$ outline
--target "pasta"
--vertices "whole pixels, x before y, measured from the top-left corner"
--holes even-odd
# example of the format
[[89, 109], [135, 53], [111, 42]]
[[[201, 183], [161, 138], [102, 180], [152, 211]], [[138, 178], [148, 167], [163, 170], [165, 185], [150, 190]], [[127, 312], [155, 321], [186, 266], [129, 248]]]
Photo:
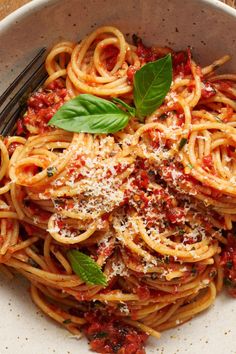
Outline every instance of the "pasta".
[[[234, 74], [216, 74], [216, 69], [231, 59], [227, 55], [203, 68], [196, 64], [189, 50], [176, 52], [166, 47], [145, 47], [137, 36], [134, 45], [129, 44], [122, 33], [114, 27], [106, 26], [97, 29], [78, 44], [65, 41], [55, 45], [49, 53], [45, 63], [48, 76], [43, 88], [29, 97], [26, 113], [17, 122], [17, 134], [0, 140], [1, 158], [0, 181], [0, 257], [1, 269], [19, 273], [30, 281], [32, 299], [41, 310], [75, 335], [84, 332], [89, 339], [92, 349], [101, 353], [145, 353], [144, 344], [148, 334], [159, 338], [162, 331], [182, 324], [209, 307], [222, 288], [225, 264], [230, 261], [232, 271], [234, 267], [227, 249], [236, 219], [236, 87]], [[133, 103], [133, 82], [135, 73], [147, 63], [160, 59], [170, 52], [172, 57], [173, 77], [171, 87], [162, 104], [142, 122], [133, 116], [125, 128], [112, 134], [71, 133], [51, 126], [47, 123], [64, 103], [83, 93], [110, 99], [114, 97], [122, 98], [128, 105]], [[75, 273], [67, 252], [72, 250], [79, 250], [94, 260], [107, 279], [107, 286], [86, 283]], [[231, 273], [226, 275], [234, 290], [235, 284]]]

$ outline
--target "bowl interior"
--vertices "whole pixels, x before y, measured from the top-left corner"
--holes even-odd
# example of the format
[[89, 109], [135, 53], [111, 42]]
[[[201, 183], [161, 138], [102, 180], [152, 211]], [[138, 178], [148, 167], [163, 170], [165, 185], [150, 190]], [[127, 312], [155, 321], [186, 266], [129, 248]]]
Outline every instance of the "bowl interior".
[[[49, 47], [61, 39], [74, 40], [79, 40], [97, 27], [103, 25], [112, 25], [116, 26], [131, 39], [133, 33], [140, 35], [145, 43], [171, 47], [175, 49], [184, 49], [188, 46], [192, 46], [195, 59], [203, 65], [209, 63], [225, 54], [235, 55], [235, 39], [236, 11], [230, 9], [216, 1], [184, 0], [151, 0], [147, 1], [137, 0], [67, 0], [55, 1], [35, 0], [7, 18], [0, 25], [0, 94], [41, 47]], [[0, 280], [1, 296], [0, 301], [2, 312], [0, 319], [0, 353], [12, 353], [37, 354], [48, 353], [67, 354], [78, 353], [82, 354], [89, 353], [85, 340], [78, 342], [53, 322], [46, 318], [33, 306], [25, 289], [27, 285], [18, 279], [11, 282]], [[231, 299], [221, 296], [210, 310], [180, 328], [166, 332], [159, 342], [151, 340], [149, 346], [148, 353], [176, 354], [181, 353], [194, 354], [198, 353], [207, 354], [212, 351], [217, 354], [228, 353], [235, 353], [236, 343], [235, 321], [236, 303]], [[236, 54], [223, 70], [233, 72], [236, 65]]]

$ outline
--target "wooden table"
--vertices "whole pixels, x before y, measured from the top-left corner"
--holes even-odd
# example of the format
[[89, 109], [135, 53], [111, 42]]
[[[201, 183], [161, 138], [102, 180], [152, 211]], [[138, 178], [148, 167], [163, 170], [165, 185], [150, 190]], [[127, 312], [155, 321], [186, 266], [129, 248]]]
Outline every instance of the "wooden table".
[[[31, 0], [0, 0], [0, 20], [21, 6], [25, 4]], [[222, 2], [224, 2], [231, 6], [236, 7], [236, 0], [222, 0]]]
[[28, 0], [0, 0], [0, 20], [2, 19], [9, 14], [21, 6], [30, 1]]

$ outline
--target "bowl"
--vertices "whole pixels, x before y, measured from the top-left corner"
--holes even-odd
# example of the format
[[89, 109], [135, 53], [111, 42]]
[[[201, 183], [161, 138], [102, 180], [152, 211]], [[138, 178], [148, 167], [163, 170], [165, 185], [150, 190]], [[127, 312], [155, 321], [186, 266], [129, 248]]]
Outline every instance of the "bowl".
[[[0, 25], [0, 93], [5, 89], [40, 48], [49, 47], [62, 39], [79, 40], [100, 25], [110, 24], [118, 27], [129, 38], [135, 33], [142, 37], [146, 44], [166, 45], [175, 49], [184, 49], [188, 46], [192, 47], [195, 60], [202, 65], [209, 63], [225, 54], [232, 54], [232, 60], [225, 66], [224, 71], [233, 72], [236, 66], [235, 43], [236, 11], [218, 1], [210, 0], [151, 0], [147, 1], [137, 0], [87, 0], [86, 2], [78, 0], [34, 0], [21, 8], [3, 20]], [[35, 354], [53, 353], [60, 354], [89, 353], [86, 340], [73, 337], [55, 323], [43, 315], [32, 303], [27, 290], [28, 286], [27, 282], [17, 277], [10, 281], [1, 277], [0, 285], [1, 289], [0, 303], [1, 307], [0, 326], [0, 354], [6, 353]], [[236, 328], [235, 324], [236, 302], [223, 293], [211, 308], [184, 325], [175, 329], [164, 332], [160, 340], [150, 339], [146, 353], [181, 354], [236, 353]]]

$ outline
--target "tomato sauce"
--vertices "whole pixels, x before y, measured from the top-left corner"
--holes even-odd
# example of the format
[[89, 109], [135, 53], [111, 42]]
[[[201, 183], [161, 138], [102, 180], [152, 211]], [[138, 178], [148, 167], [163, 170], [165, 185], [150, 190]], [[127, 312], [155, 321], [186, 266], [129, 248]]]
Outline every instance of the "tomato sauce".
[[202, 98], [208, 99], [209, 98], [214, 97], [212, 96], [216, 95], [216, 91], [214, 87], [208, 82], [204, 82], [203, 85], [204, 86], [201, 91], [201, 94]]
[[23, 117], [18, 120], [17, 127], [17, 135], [27, 135], [27, 125], [33, 126], [37, 133], [42, 133], [51, 129], [47, 124], [56, 112], [63, 104], [67, 95], [67, 91], [64, 87], [60, 80], [55, 80], [45, 89], [40, 90], [32, 94], [29, 98], [27, 102], [27, 110]]
[[106, 47], [104, 51], [104, 55], [106, 56], [106, 66], [108, 71], [111, 71], [114, 67], [117, 62], [118, 55], [119, 53], [119, 49], [116, 47], [112, 45], [110, 45]]
[[222, 252], [220, 264], [224, 267], [224, 282], [228, 291], [228, 292], [232, 297], [236, 298], [236, 235], [232, 233], [229, 233], [227, 238], [228, 242], [223, 252]]
[[131, 64], [127, 70], [127, 76], [129, 83], [133, 84], [131, 83], [133, 83], [134, 75], [136, 73], [137, 69], [133, 66]]
[[114, 315], [104, 314], [96, 310], [97, 311], [85, 313], [85, 318], [87, 323], [84, 327], [84, 332], [90, 343], [91, 349], [101, 354], [105, 353], [130, 354], [145, 354], [144, 346], [147, 339], [148, 335], [143, 332], [124, 323], [120, 320], [114, 317]]
[[145, 46], [140, 38], [136, 37], [137, 53], [137, 54], [139, 58], [142, 62], [146, 63], [154, 61], [158, 59], [158, 55], [154, 52], [153, 48]]
[[190, 56], [188, 52], [186, 51], [180, 51], [175, 53], [174, 53], [172, 57], [174, 75], [180, 75], [178, 74], [186, 75], [190, 75], [191, 73], [191, 65]]

